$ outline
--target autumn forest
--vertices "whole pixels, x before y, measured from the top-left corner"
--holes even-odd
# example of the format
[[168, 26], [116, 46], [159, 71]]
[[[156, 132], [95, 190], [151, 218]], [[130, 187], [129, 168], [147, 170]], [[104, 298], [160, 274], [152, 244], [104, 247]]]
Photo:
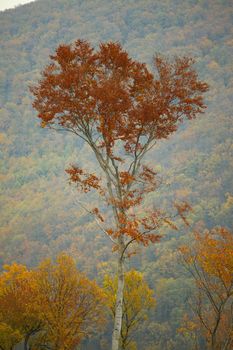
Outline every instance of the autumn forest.
[[0, 212], [0, 350], [233, 350], [233, 345], [233, 148], [232, 103], [233, 81], [232, 72], [233, 34], [232, 29], [233, 9], [231, 0], [109, 0], [37, 0], [31, 3], [0, 13], [1, 48], [0, 63], [0, 177], [1, 181]]

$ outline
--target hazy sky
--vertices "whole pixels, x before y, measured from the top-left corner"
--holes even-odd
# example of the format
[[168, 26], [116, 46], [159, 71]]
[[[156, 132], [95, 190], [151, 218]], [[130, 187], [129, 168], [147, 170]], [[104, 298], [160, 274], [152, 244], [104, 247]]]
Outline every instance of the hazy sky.
[[0, 11], [2, 11], [6, 9], [13, 8], [16, 6], [28, 3], [34, 1], [32, 0], [0, 0]]

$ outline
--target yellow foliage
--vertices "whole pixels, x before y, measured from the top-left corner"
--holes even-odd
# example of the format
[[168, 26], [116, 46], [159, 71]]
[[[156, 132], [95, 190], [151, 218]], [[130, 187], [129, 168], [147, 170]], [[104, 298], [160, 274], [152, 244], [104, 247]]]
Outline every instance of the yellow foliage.
[[31, 327], [38, 323], [37, 312], [37, 306], [35, 302], [38, 295], [38, 291], [36, 283], [33, 277], [33, 272], [27, 270], [26, 266], [15, 264], [4, 266], [4, 271], [0, 277], [0, 308], [4, 314], [4, 320], [14, 327], [18, 329], [23, 334], [25, 334], [26, 330]]
[[44, 128], [47, 126], [47, 122], [43, 120], [42, 120], [40, 125], [43, 129]]
[[41, 319], [44, 320], [46, 331], [47, 341], [51, 344], [60, 349], [69, 350], [74, 349], [80, 342], [83, 337], [91, 333], [93, 329], [97, 329], [103, 324], [104, 320], [103, 305], [105, 295], [95, 282], [89, 280], [77, 270], [74, 260], [70, 257], [62, 254], [57, 257], [55, 264], [49, 258], [43, 262], [36, 271], [37, 281], [39, 289], [39, 299]]
[[208, 232], [203, 236], [196, 234], [197, 244], [198, 250], [198, 254], [197, 258], [200, 265], [209, 275], [212, 275], [222, 280], [225, 284], [230, 286], [233, 282], [233, 238], [232, 234], [228, 231], [224, 229], [217, 229], [211, 233]]
[[[134, 270], [132, 270], [125, 273], [125, 281], [123, 303], [122, 334], [121, 332], [122, 340], [122, 349], [132, 350], [136, 348], [136, 344], [130, 340], [129, 342], [129, 337], [133, 332], [137, 330], [140, 325], [140, 322], [147, 319], [147, 313], [151, 308], [155, 307], [156, 302], [153, 294], [153, 290], [150, 289], [143, 277], [143, 274]], [[107, 273], [104, 277], [104, 289], [106, 293], [107, 297], [107, 305], [113, 316], [114, 315], [115, 309], [116, 298], [117, 284], [117, 278], [113, 278], [109, 275]]]
[[194, 244], [188, 247], [186, 246], [181, 248], [180, 251], [184, 259], [185, 265], [192, 274], [197, 288], [197, 294], [193, 300], [195, 313], [193, 320], [186, 320], [185, 325], [178, 331], [184, 335], [194, 334], [198, 326], [208, 343], [215, 343], [214, 348], [221, 348], [227, 340], [229, 344], [233, 341], [232, 326], [232, 311], [233, 281], [233, 236], [231, 232], [225, 228], [218, 227], [209, 231], [206, 230], [203, 234], [195, 233], [194, 238]]
[[15, 330], [11, 328], [8, 324], [1, 322], [0, 323], [0, 341], [1, 349], [8, 350], [12, 350], [13, 346], [14, 346], [21, 341], [23, 337], [22, 336], [18, 330]]
[[70, 257], [65, 255], [59, 255], [54, 264], [50, 259], [44, 260], [38, 268], [30, 271], [23, 265], [14, 264], [4, 266], [4, 271], [0, 276], [0, 323], [0, 339], [7, 344], [6, 349], [10, 341], [17, 343], [20, 339], [25, 338], [29, 335], [33, 334], [31, 341], [32, 349], [38, 349], [41, 341], [52, 346], [57, 349], [68, 350], [75, 349], [83, 337], [89, 335], [94, 329], [98, 329], [104, 323], [104, 313], [103, 308], [105, 297], [104, 292], [99, 288], [95, 282], [89, 280], [77, 270], [74, 260]]
[[233, 196], [229, 193], [226, 194], [227, 198], [226, 201], [223, 206], [224, 209], [227, 210], [231, 208], [232, 206], [233, 208]]
[[211, 63], [208, 64], [208, 68], [214, 70], [216, 70], [220, 68], [219, 64], [215, 61], [213, 60], [209, 62]]
[[9, 139], [6, 134], [2, 133], [0, 133], [0, 144], [4, 144], [2, 145], [6, 144], [10, 144], [11, 143]]

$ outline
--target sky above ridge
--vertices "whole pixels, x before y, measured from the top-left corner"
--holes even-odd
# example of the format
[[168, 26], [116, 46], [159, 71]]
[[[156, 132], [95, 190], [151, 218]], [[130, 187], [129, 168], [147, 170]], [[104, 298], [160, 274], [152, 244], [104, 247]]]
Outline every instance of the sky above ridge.
[[5, 9], [15, 8], [13, 7], [21, 5], [31, 2], [33, 2], [33, 0], [0, 0], [0, 11], [7, 10]]

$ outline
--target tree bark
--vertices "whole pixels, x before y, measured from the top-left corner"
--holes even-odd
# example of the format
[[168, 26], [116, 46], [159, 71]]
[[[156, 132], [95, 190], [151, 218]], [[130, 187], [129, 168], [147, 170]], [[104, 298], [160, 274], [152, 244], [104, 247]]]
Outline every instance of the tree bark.
[[112, 350], [119, 350], [119, 345], [121, 334], [122, 318], [123, 306], [123, 302], [124, 280], [124, 259], [122, 255], [124, 247], [124, 246], [120, 236], [119, 239], [119, 244], [120, 248], [118, 252], [118, 283], [116, 299], [115, 313], [114, 322], [114, 327], [112, 335]]
[[29, 350], [28, 347], [29, 337], [30, 339], [31, 334], [27, 334], [25, 337], [24, 344], [24, 350]]

